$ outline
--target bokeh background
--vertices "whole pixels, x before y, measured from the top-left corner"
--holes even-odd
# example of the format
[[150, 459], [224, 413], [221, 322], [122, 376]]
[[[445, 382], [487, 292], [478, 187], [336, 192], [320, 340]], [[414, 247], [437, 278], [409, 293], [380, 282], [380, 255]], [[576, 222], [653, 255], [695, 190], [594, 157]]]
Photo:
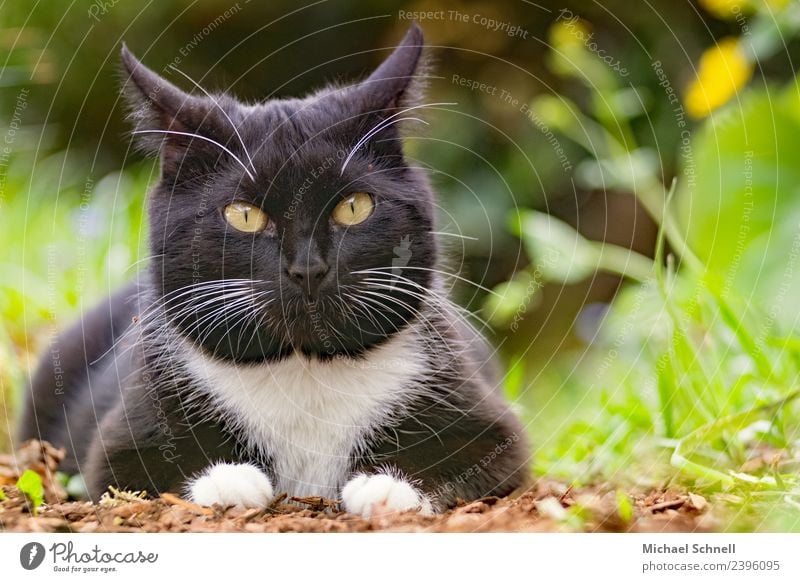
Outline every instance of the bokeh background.
[[[434, 61], [427, 100], [445, 104], [426, 113], [430, 126], [408, 139], [408, 156], [427, 167], [440, 196], [440, 224], [454, 298], [476, 313], [475, 324], [497, 345], [505, 366], [504, 389], [526, 422], [536, 447], [535, 472], [572, 483], [606, 482], [614, 492], [683, 485], [721, 502], [720, 527], [739, 529], [793, 529], [798, 527], [796, 389], [800, 355], [796, 326], [800, 302], [800, 98], [794, 70], [800, 54], [800, 7], [789, 0], [653, 0], [632, 6], [631, 1], [399, 1], [333, 0], [312, 2], [226, 0], [139, 2], [73, 0], [63, 4], [4, 2], [0, 10], [0, 449], [11, 448], [14, 423], [29, 372], [51, 337], [87, 307], [145, 267], [147, 231], [142, 219], [148, 187], [157, 179], [158, 165], [133, 151], [121, 101], [118, 53], [123, 41], [149, 66], [188, 90], [170, 63], [210, 89], [231, 91], [246, 101], [302, 94], [327, 82], [359, 79], [377, 65], [415, 17], [422, 26]], [[573, 525], [585, 518], [585, 508], [576, 508], [564, 520]], [[627, 492], [617, 496], [624, 515]]]

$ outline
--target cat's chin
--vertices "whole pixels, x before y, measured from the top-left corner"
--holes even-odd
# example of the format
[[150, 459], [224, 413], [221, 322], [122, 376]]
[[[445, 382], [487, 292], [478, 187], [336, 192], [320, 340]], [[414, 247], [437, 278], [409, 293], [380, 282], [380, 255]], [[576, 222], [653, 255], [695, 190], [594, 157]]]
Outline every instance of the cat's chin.
[[246, 351], [236, 351], [225, 345], [203, 345], [193, 344], [194, 348], [206, 355], [215, 359], [244, 364], [252, 364], [281, 361], [291, 357], [301, 357], [306, 359], [326, 362], [341, 359], [360, 358], [371, 349], [385, 342], [390, 336], [386, 336], [368, 344], [354, 344], [332, 348], [328, 346], [310, 343], [291, 342], [283, 344], [271, 350], [255, 349], [250, 349]]
[[383, 342], [405, 326], [405, 321], [393, 321], [375, 314], [357, 318], [316, 305], [306, 303], [291, 315], [285, 314], [279, 323], [274, 326], [277, 335], [283, 336], [292, 351], [307, 357], [325, 360], [341, 356], [358, 356], [370, 348]]
[[225, 338], [205, 337], [203, 341], [183, 336], [188, 342], [207, 355], [216, 359], [242, 363], [253, 363], [277, 361], [296, 355], [315, 360], [327, 361], [339, 358], [358, 358], [370, 349], [381, 344], [395, 333], [380, 333], [350, 335], [337, 329], [338, 335], [327, 332], [310, 331], [303, 326], [287, 326], [279, 331], [264, 329], [254, 332], [254, 342], [242, 342]]
[[359, 357], [366, 351], [375, 346], [381, 344], [394, 334], [383, 331], [379, 333], [355, 333], [351, 330], [338, 329], [336, 333], [325, 332], [308, 334], [301, 332], [290, 333], [290, 351], [310, 359], [329, 360], [345, 357]]

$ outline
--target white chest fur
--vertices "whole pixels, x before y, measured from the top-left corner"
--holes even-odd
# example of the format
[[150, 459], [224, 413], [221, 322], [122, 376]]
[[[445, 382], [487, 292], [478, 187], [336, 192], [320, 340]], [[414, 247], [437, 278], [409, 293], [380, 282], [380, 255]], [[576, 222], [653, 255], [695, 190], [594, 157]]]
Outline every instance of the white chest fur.
[[411, 396], [413, 381], [426, 367], [420, 341], [414, 329], [408, 328], [360, 359], [339, 358], [326, 362], [293, 356], [278, 363], [259, 365], [234, 365], [213, 360], [190, 348], [186, 349], [184, 360], [189, 373], [215, 401], [222, 415], [238, 430], [253, 452], [271, 460], [274, 472], [275, 490], [297, 496], [318, 495], [335, 498], [350, 473], [353, 458], [374, 430], [400, 412]]

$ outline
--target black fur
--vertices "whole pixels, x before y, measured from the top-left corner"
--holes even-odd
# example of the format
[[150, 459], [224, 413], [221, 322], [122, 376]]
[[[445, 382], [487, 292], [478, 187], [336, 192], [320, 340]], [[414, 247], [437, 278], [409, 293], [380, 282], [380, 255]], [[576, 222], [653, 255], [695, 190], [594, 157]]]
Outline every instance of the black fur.
[[[128, 77], [124, 88], [137, 131], [166, 130], [197, 135], [138, 133], [139, 147], [160, 155], [162, 174], [149, 199], [151, 261], [148, 275], [90, 312], [56, 340], [60, 358], [45, 357], [33, 379], [21, 430], [22, 438], [44, 438], [68, 449], [66, 470], [84, 472], [91, 496], [96, 499], [109, 485], [149, 491], [180, 490], [189, 477], [219, 459], [258, 461], [269, 475], [269, 459], [255, 458], [235, 431], [214, 415], [202, 414], [210, 405], [192, 386], [193, 380], [171, 363], [177, 340], [189, 339], [210, 357], [233, 361], [242, 366], [278, 361], [298, 352], [307, 358], [358, 358], [410, 324], [425, 327], [427, 340], [422, 355], [434, 364], [415, 384], [425, 387], [404, 418], [381, 431], [367, 451], [352, 458], [353, 472], [387, 465], [417, 480], [442, 508], [461, 498], [506, 494], [525, 481], [529, 452], [523, 430], [497, 393], [493, 364], [483, 341], [453, 313], [419, 290], [439, 290], [438, 249], [434, 234], [434, 198], [424, 174], [405, 162], [398, 125], [392, 123], [359, 148], [340, 175], [343, 159], [366, 132], [419, 102], [422, 85], [422, 33], [414, 24], [399, 47], [367, 80], [354, 86], [326, 88], [304, 99], [276, 100], [247, 107], [227, 95], [188, 95], [143, 66], [123, 46], [122, 59]], [[371, 300], [372, 312], [348, 310], [342, 290], [357, 289], [367, 275], [354, 271], [391, 268], [399, 241], [407, 241], [403, 273], [407, 283], [384, 289], [385, 296]], [[373, 215], [359, 226], [343, 227], [330, 220], [331, 208], [353, 191], [370, 192], [376, 201]], [[267, 212], [271, 222], [264, 232], [249, 235], [228, 227], [221, 210], [234, 200], [252, 203]], [[236, 302], [207, 290], [187, 292], [194, 284], [247, 278], [250, 291], [261, 294], [253, 317], [244, 317]], [[318, 286], [288, 274], [296, 271], [322, 274]]]

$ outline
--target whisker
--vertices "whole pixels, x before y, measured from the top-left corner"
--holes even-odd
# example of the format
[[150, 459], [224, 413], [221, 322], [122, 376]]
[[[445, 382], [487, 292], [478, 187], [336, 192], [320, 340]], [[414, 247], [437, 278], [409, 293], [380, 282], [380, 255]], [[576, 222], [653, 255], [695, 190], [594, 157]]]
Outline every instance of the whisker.
[[[493, 290], [459, 275], [436, 269], [422, 267], [408, 266], [404, 266], [403, 269], [414, 270], [419, 270], [443, 275], [451, 277], [463, 282], [470, 284], [490, 294], [499, 298], [503, 297]], [[396, 275], [390, 271], [385, 270], [388, 269], [393, 269], [397, 267], [386, 267], [384, 268], [367, 269], [351, 272], [354, 274], [360, 274], [381, 273], [387, 275]]]
[[[207, 309], [221, 302], [222, 308], [226, 308], [226, 303], [244, 298], [249, 299], [254, 292], [248, 288], [227, 293], [223, 290], [218, 298], [213, 296], [218, 293], [212, 293], [205, 295], [206, 299], [201, 303], [197, 304], [193, 303], [194, 297], [190, 299], [190, 303], [176, 313], [170, 315], [173, 324], [179, 326], [189, 317]], [[210, 295], [211, 299], [207, 299]]]
[[[254, 327], [254, 330], [249, 341], [248, 342], [243, 351], [246, 352], [252, 344], [253, 340], [257, 338], [259, 327], [264, 325], [264, 319], [267, 315], [266, 311], [266, 307], [276, 299], [274, 298], [262, 302], [259, 297], [259, 301], [254, 301], [251, 317], [245, 321], [249, 324], [251, 319]], [[261, 347], [261, 341], [259, 337], [259, 344]], [[242, 328], [244, 331], [245, 327], [243, 324]]]
[[152, 259], [165, 256], [164, 252], [159, 254], [149, 255], [138, 260], [128, 266], [125, 271], [126, 274], [132, 269], [139, 264]]
[[[235, 328], [235, 324], [229, 324], [228, 321], [233, 317], [242, 318], [238, 323], [244, 327], [245, 322], [248, 320], [255, 305], [252, 301], [238, 305], [234, 308], [227, 308], [222, 320], [219, 325], [215, 325], [209, 329], [207, 334], [202, 338], [202, 342], [206, 341], [217, 327], [225, 326], [226, 331], [222, 335], [215, 345], [217, 348]], [[237, 348], [238, 350], [238, 341]]]
[[412, 117], [400, 119], [395, 119], [399, 116], [413, 110], [428, 107], [457, 105], [457, 103], [451, 102], [446, 103], [438, 103], [422, 104], [406, 108], [400, 111], [395, 113], [384, 119], [366, 133], [356, 144], [345, 159], [339, 175], [343, 175], [346, 167], [359, 148], [363, 145], [373, 136], [377, 133], [397, 122], [405, 120], [415, 120], [427, 124], [424, 120]]
[[186, 335], [191, 335], [192, 333], [203, 334], [198, 340], [201, 344], [205, 342], [213, 331], [231, 317], [236, 315], [238, 310], [248, 305], [251, 301], [251, 297], [241, 297], [226, 305], [210, 313], [203, 316], [185, 331]]
[[[455, 315], [460, 317], [466, 324], [467, 320], [464, 316], [474, 318], [484, 326], [489, 326], [489, 324], [472, 311], [458, 305], [446, 297], [442, 297], [437, 293], [418, 284], [412, 281], [381, 279], [381, 278], [364, 278], [364, 281], [367, 285], [407, 294], [422, 301], [433, 301], [430, 305], [440, 305], [455, 311]], [[419, 290], [419, 292], [413, 292], [400, 286], [402, 285], [409, 285]]]
[[141, 336], [144, 327], [151, 325], [151, 319], [157, 316], [164, 317], [170, 312], [173, 318], [181, 318], [181, 321], [191, 314], [192, 301], [204, 300], [216, 294], [223, 294], [229, 291], [230, 286], [234, 288], [232, 293], [239, 293], [243, 291], [253, 292], [250, 285], [261, 282], [250, 279], [222, 279], [220, 280], [203, 281], [193, 284], [187, 285], [171, 291], [156, 299], [137, 316], [138, 325], [130, 327], [116, 339], [110, 347], [91, 362], [90, 365], [95, 364], [111, 352], [115, 351], [120, 344], [137, 334]]
[[[412, 307], [407, 303], [396, 298], [383, 293], [373, 291], [363, 290], [361, 292], [385, 301], [386, 300], [391, 301], [405, 309], [409, 310], [416, 316], [430, 323], [426, 315], [421, 311]], [[448, 345], [447, 341], [436, 326], [431, 325], [430, 327], [433, 333], [437, 335], [444, 346]], [[376, 304], [387, 308], [397, 315], [402, 318], [396, 311], [382, 304], [377, 299], [374, 300]], [[362, 299], [368, 300], [369, 298], [361, 294]], [[445, 314], [437, 310], [438, 313], [445, 318]]]
[[[408, 310], [425, 323], [431, 332], [436, 334], [443, 345], [447, 346], [448, 342], [442, 335], [440, 331], [430, 321], [424, 313], [412, 307], [406, 303], [395, 298], [374, 292], [362, 290], [362, 295], [357, 296], [364, 302], [368, 303], [372, 308], [389, 321], [393, 328], [397, 326], [385, 315], [380, 310], [385, 309], [396, 315], [401, 320], [405, 319], [394, 309], [379, 300], [390, 300]], [[375, 297], [367, 297], [363, 294], [369, 294]]]
[[255, 182], [255, 178], [254, 176], [240, 158], [228, 148], [214, 140], [198, 134], [188, 132], [184, 132], [169, 130], [161, 130], [149, 129], [147, 130], [136, 130], [131, 133], [136, 134], [140, 134], [157, 133], [183, 136], [195, 138], [211, 143], [217, 146], [227, 153], [237, 161], [251, 180], [251, 181]]
[[404, 117], [391, 120], [386, 120], [368, 132], [350, 152], [344, 162], [339, 175], [343, 175], [346, 167], [349, 162], [355, 154], [359, 147], [376, 134], [399, 122], [406, 121], [416, 121], [428, 125], [428, 123], [421, 118], [413, 117]]
[[350, 293], [345, 292], [343, 295], [355, 303], [352, 307], [364, 315], [366, 319], [376, 327], [380, 331], [382, 330], [382, 326], [375, 317], [375, 315], [370, 311], [370, 307], [358, 297]]
[[465, 240], [476, 241], [481, 240], [477, 237], [476, 237], [441, 231], [427, 231], [431, 234], [442, 236], [448, 236], [457, 238]]
[[228, 120], [240, 143], [253, 171], [256, 172], [252, 158], [249, 153], [241, 135], [233, 121], [213, 96], [204, 88], [187, 74], [170, 63], [169, 68], [180, 74], [192, 83], [197, 88], [201, 90], [214, 104], [225, 117]]

